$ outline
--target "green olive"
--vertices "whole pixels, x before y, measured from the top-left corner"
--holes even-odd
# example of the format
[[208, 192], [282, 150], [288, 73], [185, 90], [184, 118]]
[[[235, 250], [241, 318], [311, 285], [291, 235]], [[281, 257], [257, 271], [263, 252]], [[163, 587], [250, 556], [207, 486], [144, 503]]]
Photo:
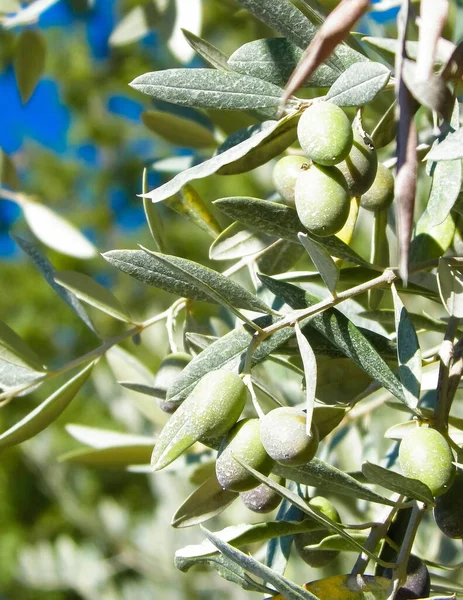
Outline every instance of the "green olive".
[[386, 168], [383, 164], [379, 163], [377, 169], [376, 176], [371, 187], [360, 197], [360, 204], [362, 208], [374, 212], [383, 210], [389, 207], [394, 198], [394, 178], [390, 170]]
[[194, 443], [203, 438], [214, 438], [223, 435], [235, 424], [244, 408], [247, 395], [247, 389], [241, 378], [236, 374], [227, 370], [216, 370], [208, 373], [202, 378], [190, 394], [171, 417], [160, 433], [153, 450], [152, 463], [154, 470], [160, 470], [172, 462]]
[[[315, 568], [320, 568], [326, 566], [336, 559], [340, 551], [330, 550], [312, 550], [309, 546], [317, 545], [331, 533], [329, 529], [324, 528], [295, 535], [294, 540], [295, 547], [299, 555], [306, 563]], [[317, 509], [332, 521], [339, 523], [341, 522], [339, 514], [334, 506], [325, 498], [321, 496], [316, 496], [309, 501], [310, 506]]]
[[294, 206], [294, 192], [296, 181], [301, 172], [303, 165], [307, 165], [307, 158], [295, 155], [293, 156], [286, 156], [280, 159], [276, 164], [273, 171], [273, 181], [276, 189], [280, 195], [289, 205]]
[[260, 482], [235, 460], [234, 456], [239, 458], [243, 462], [265, 475], [269, 474], [273, 466], [274, 462], [267, 454], [261, 442], [260, 427], [260, 419], [245, 419], [238, 422], [229, 432], [222, 442], [218, 454], [216, 464], [216, 477], [224, 489], [239, 492], [247, 491], [258, 486]]
[[[246, 492], [241, 493], [240, 497], [245, 506], [252, 511], [261, 514], [270, 512], [277, 508], [281, 502], [282, 497], [265, 484], [263, 483], [252, 489]], [[279, 477], [270, 475], [270, 477], [282, 485], [284, 484], [284, 480]]]
[[341, 162], [337, 166], [346, 180], [348, 187], [349, 195], [358, 197], [365, 193], [373, 185], [377, 171], [378, 164], [376, 151], [373, 146], [371, 141], [368, 137], [364, 137], [356, 128], [354, 135], [353, 144], [348, 156]]
[[313, 163], [309, 168], [301, 173], [297, 180], [295, 188], [295, 199], [296, 209], [300, 220], [307, 230], [319, 236], [331, 236], [341, 230], [348, 218], [350, 207], [350, 200], [345, 179], [340, 171], [335, 167], [322, 167]]
[[[395, 596], [395, 600], [407, 600], [423, 598], [428, 598], [430, 591], [430, 577], [428, 569], [421, 559], [414, 555], [410, 555], [407, 565], [406, 576], [406, 582], [400, 587]], [[389, 579], [392, 578], [392, 569], [385, 569], [384, 576]]]
[[349, 119], [341, 108], [329, 102], [318, 102], [313, 104], [303, 112], [298, 124], [297, 134], [300, 145], [306, 156], [318, 164], [326, 166], [332, 166], [344, 160], [350, 152], [353, 140], [353, 132]]
[[280, 407], [268, 412], [261, 421], [261, 438], [264, 447], [269, 456], [282, 465], [299, 466], [308, 463], [314, 457], [318, 447], [319, 440], [318, 431], [314, 423], [311, 428], [311, 437], [306, 434], [306, 414], [298, 408], [292, 407]]
[[160, 408], [167, 413], [173, 413], [178, 408], [179, 404], [169, 403], [166, 399], [167, 393], [174, 382], [192, 358], [189, 354], [182, 352], [176, 352], [168, 355], [162, 360], [157, 371], [154, 383], [156, 390], [159, 394], [158, 398]]
[[463, 539], [463, 472], [459, 469], [456, 473], [455, 479], [450, 489], [436, 500], [436, 505], [434, 509], [434, 517], [437, 525], [442, 532], [447, 536], [454, 539]]
[[455, 474], [454, 458], [451, 449], [444, 437], [437, 430], [427, 427], [419, 427], [402, 440], [399, 449], [399, 460], [402, 471], [405, 476], [418, 480], [426, 484], [434, 496], [438, 496], [446, 492], [452, 484]]

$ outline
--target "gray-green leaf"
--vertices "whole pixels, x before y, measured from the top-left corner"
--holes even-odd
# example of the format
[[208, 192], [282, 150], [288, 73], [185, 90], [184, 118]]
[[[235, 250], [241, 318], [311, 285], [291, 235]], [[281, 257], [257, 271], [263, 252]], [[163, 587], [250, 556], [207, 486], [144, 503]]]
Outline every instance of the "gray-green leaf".
[[417, 480], [406, 477], [400, 474], [368, 462], [362, 466], [362, 472], [368, 480], [385, 488], [398, 493], [402, 495], [410, 497], [430, 505], [434, 505], [434, 499], [432, 494], [427, 485]]
[[376, 96], [386, 85], [389, 80], [391, 74], [389, 69], [381, 63], [373, 62], [365, 63], [361, 62], [352, 65], [337, 79], [330, 89], [325, 99], [339, 106], [362, 106], [372, 101]]
[[272, 244], [275, 240], [275, 238], [262, 232], [256, 231], [237, 222], [234, 222], [219, 235], [209, 248], [209, 257], [214, 260], [230, 260], [244, 257], [258, 252]]
[[17, 334], [6, 324], [0, 321], [0, 361], [8, 362], [14, 365], [38, 371], [43, 369], [42, 363], [38, 355], [26, 344], [21, 337]]
[[299, 232], [298, 236], [299, 240], [306, 250], [328, 289], [332, 295], [334, 295], [339, 276], [339, 269], [325, 248], [320, 244], [311, 239], [308, 235]]
[[458, 266], [451, 263], [451, 259], [439, 258], [438, 276], [439, 292], [443, 303], [450, 316], [458, 318], [463, 318], [463, 273], [462, 275], [463, 266]]
[[142, 113], [142, 119], [145, 126], [151, 131], [165, 140], [177, 146], [192, 148], [206, 148], [218, 146], [211, 130], [198, 122], [164, 111], [159, 111], [151, 110]]

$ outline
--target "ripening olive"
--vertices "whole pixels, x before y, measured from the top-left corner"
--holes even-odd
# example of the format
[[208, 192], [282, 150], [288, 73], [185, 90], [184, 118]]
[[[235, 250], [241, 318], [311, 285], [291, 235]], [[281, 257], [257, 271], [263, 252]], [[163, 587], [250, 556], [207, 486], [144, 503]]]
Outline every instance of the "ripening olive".
[[261, 437], [262, 443], [268, 455], [280, 464], [292, 466], [299, 466], [307, 463], [314, 457], [318, 447], [319, 440], [318, 431], [314, 423], [312, 424], [310, 437], [306, 431], [306, 414], [301, 409], [294, 407], [279, 407], [266, 414], [261, 421]]
[[374, 212], [387, 209], [394, 199], [394, 178], [390, 170], [386, 168], [383, 164], [379, 163], [377, 167], [376, 176], [371, 186], [360, 198], [360, 204], [362, 208]]
[[298, 123], [297, 134], [300, 145], [306, 156], [318, 164], [326, 166], [332, 166], [344, 160], [351, 149], [353, 138], [353, 132], [349, 119], [341, 108], [329, 102], [316, 102], [304, 111]]
[[[299, 555], [306, 563], [315, 568], [320, 568], [326, 566], [336, 559], [340, 551], [330, 550], [315, 550], [308, 548], [317, 544], [330, 534], [330, 530], [324, 529], [310, 531], [294, 535], [294, 541], [295, 547]], [[340, 517], [335, 507], [325, 498], [321, 496], [317, 496], [308, 501], [311, 507], [316, 508], [332, 521], [340, 523]]]
[[302, 166], [307, 164], [307, 158], [295, 155], [293, 156], [286, 156], [280, 159], [276, 164], [273, 171], [273, 181], [276, 189], [281, 196], [289, 205], [294, 206], [294, 194], [295, 184], [298, 177], [300, 175]]
[[174, 404], [167, 401], [166, 398], [168, 392], [171, 386], [192, 358], [189, 354], [182, 352], [176, 352], [166, 356], [161, 362], [155, 377], [154, 385], [159, 395], [158, 399], [160, 408], [167, 413], [173, 413], [177, 409], [179, 405], [178, 403]]
[[[250, 510], [259, 514], [271, 512], [278, 507], [281, 502], [282, 497], [265, 484], [263, 483], [252, 489], [246, 492], [241, 493], [240, 497], [246, 507]], [[270, 475], [271, 478], [281, 485], [285, 482], [282, 478]]]
[[368, 137], [364, 137], [356, 128], [354, 135], [353, 144], [348, 156], [341, 162], [337, 166], [346, 180], [348, 187], [349, 195], [358, 197], [365, 193], [373, 184], [377, 171], [378, 164], [376, 151], [373, 146], [371, 141]]
[[203, 438], [211, 438], [218, 437], [226, 433], [237, 421], [244, 407], [247, 395], [247, 389], [241, 378], [235, 373], [225, 370], [216, 370], [208, 373], [201, 379], [190, 394], [171, 417], [160, 433], [153, 450], [152, 463], [154, 470], [160, 470], [172, 462], [194, 443]]
[[439, 496], [448, 490], [452, 483], [455, 475], [455, 467], [452, 462], [454, 458], [450, 447], [444, 437], [437, 430], [427, 427], [418, 427], [403, 439], [399, 448], [399, 460], [402, 471], [405, 476], [416, 479], [426, 484], [434, 496]]
[[[395, 600], [413, 600], [428, 597], [430, 592], [430, 576], [427, 568], [421, 559], [414, 555], [410, 555], [407, 565], [407, 576], [404, 585], [400, 587], [395, 596]], [[385, 569], [384, 573], [384, 577], [388, 578], [392, 577], [392, 569]]]
[[235, 460], [234, 456], [239, 458], [243, 462], [265, 475], [270, 473], [274, 462], [267, 454], [261, 442], [260, 431], [260, 419], [245, 419], [238, 422], [229, 432], [222, 442], [218, 454], [216, 464], [216, 477], [224, 489], [239, 492], [246, 491], [258, 486], [260, 482], [255, 478], [242, 466]]
[[335, 167], [322, 167], [314, 163], [306, 170], [302, 171], [297, 180], [295, 188], [295, 204], [299, 218], [307, 230], [319, 236], [327, 236], [335, 234], [342, 229], [348, 217], [350, 208], [350, 200], [345, 179], [340, 171]]
[[456, 474], [454, 482], [448, 491], [436, 500], [436, 505], [434, 509], [434, 515], [436, 523], [440, 530], [447, 536], [454, 539], [463, 539], [463, 472], [458, 470]]

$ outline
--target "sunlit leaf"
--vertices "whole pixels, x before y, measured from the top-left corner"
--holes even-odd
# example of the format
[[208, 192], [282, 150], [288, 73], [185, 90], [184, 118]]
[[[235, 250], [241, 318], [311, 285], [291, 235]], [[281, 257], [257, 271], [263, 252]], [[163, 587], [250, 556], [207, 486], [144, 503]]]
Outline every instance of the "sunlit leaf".
[[84, 448], [75, 450], [62, 455], [58, 458], [60, 462], [68, 462], [88, 466], [104, 468], [118, 468], [127, 467], [131, 465], [149, 465], [152, 451], [154, 445], [154, 441], [150, 441], [145, 444], [128, 445], [124, 446], [120, 445], [112, 447], [93, 449]]
[[217, 69], [228, 70], [227, 62], [228, 56], [218, 49], [209, 42], [186, 29], [182, 29], [183, 34], [190, 45], [203, 59], [213, 67]]
[[434, 505], [434, 499], [432, 494], [428, 487], [420, 481], [406, 477], [398, 473], [371, 463], [366, 462], [362, 467], [363, 474], [373, 483], [380, 485], [385, 488], [405, 496], [410, 497], [430, 505]]
[[152, 0], [141, 5], [136, 6], [129, 11], [118, 23], [111, 33], [109, 40], [109, 44], [116, 47], [132, 43], [142, 39], [152, 31], [158, 24], [160, 19], [160, 15], [155, 3]]
[[373, 62], [365, 63], [361, 62], [350, 66], [336, 81], [331, 87], [325, 99], [339, 106], [362, 106], [373, 100], [376, 96], [386, 85], [390, 77], [390, 70], [381, 63]]
[[37, 354], [26, 344], [21, 337], [17, 334], [6, 324], [0, 321], [0, 360], [14, 365], [40, 371], [44, 368], [41, 360]]
[[275, 238], [262, 232], [255, 231], [235, 221], [219, 235], [214, 241], [210, 247], [209, 252], [209, 257], [214, 260], [230, 260], [244, 257], [255, 253], [267, 247], [275, 241]]
[[299, 233], [298, 236], [299, 240], [306, 250], [315, 266], [319, 272], [326, 286], [333, 296], [339, 277], [339, 270], [330, 255], [324, 247], [310, 238], [305, 234]]
[[198, 193], [191, 185], [188, 184], [183, 187], [181, 191], [166, 202], [167, 206], [181, 215], [187, 218], [214, 238], [222, 231], [220, 225], [206, 204]]
[[303, 334], [298, 324], [296, 324], [295, 331], [299, 349], [304, 368], [305, 389], [306, 401], [306, 425], [307, 435], [310, 435], [313, 414], [314, 410], [315, 394], [317, 383], [317, 368], [316, 357], [307, 339]]
[[439, 290], [442, 301], [449, 315], [458, 318], [463, 318], [463, 266], [458, 266], [452, 263], [446, 258], [439, 259], [438, 278]]

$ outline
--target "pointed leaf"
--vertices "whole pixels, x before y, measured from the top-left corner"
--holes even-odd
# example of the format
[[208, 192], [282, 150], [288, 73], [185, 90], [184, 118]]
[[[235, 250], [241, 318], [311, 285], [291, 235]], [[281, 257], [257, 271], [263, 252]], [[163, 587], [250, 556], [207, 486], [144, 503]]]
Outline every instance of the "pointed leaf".
[[426, 209], [429, 217], [429, 222], [431, 226], [435, 226], [439, 225], [445, 221], [458, 198], [463, 179], [462, 160], [436, 162], [432, 177], [432, 184]]
[[[369, 36], [366, 36], [361, 39], [362, 43], [363, 43], [377, 51], [382, 56], [393, 62], [395, 53], [399, 50], [400, 53], [400, 44], [396, 38], [389, 38]], [[446, 40], [441, 39], [438, 44], [435, 58], [436, 64], [443, 64], [447, 62], [452, 54], [453, 48], [453, 44], [448, 44]], [[407, 41], [405, 45], [406, 53], [407, 56], [412, 59], [416, 59], [418, 54], [418, 42], [414, 41]]]
[[319, 272], [326, 286], [332, 295], [334, 295], [339, 276], [339, 269], [325, 248], [321, 245], [314, 241], [305, 234], [299, 232], [298, 236], [299, 240], [306, 250], [315, 266]]
[[279, 240], [273, 247], [268, 249], [268, 251], [257, 260], [257, 266], [258, 270], [267, 274], [272, 275], [285, 272], [292, 268], [303, 255], [304, 251], [303, 247], [288, 241], [283, 240]]
[[15, 165], [12, 159], [0, 148], [0, 184], [14, 190], [19, 187], [19, 180]]
[[154, 443], [154, 438], [111, 430], [74, 424], [69, 424], [65, 426], [66, 431], [76, 440], [92, 448], [99, 449], [112, 448], [120, 446], [151, 446], [151, 450]]
[[188, 148], [206, 148], [218, 146], [213, 133], [207, 128], [198, 122], [164, 111], [159, 111], [151, 110], [142, 113], [142, 120], [144, 124], [149, 130], [158, 135], [165, 140], [175, 145]]
[[337, 406], [315, 406], [313, 416], [313, 421], [317, 427], [320, 441], [326, 437], [330, 433], [340, 424], [346, 414], [346, 408]]
[[20, 34], [13, 61], [16, 78], [23, 105], [30, 99], [44, 71], [46, 58], [46, 42], [41, 32], [35, 29], [25, 29]]
[[172, 198], [166, 202], [167, 206], [179, 214], [188, 218], [193, 223], [205, 231], [214, 238], [222, 231], [220, 225], [199, 194], [191, 185], [188, 184], [183, 187], [181, 191]]
[[31, 392], [41, 385], [46, 375], [43, 371], [38, 371], [9, 362], [0, 360], [0, 398], [5, 398], [12, 395], [19, 396], [24, 395]]
[[146, 2], [142, 5], [136, 6], [127, 13], [117, 24], [111, 33], [109, 40], [109, 44], [114, 47], [121, 46], [135, 42], [142, 39], [147, 35], [155, 28], [159, 21], [160, 15], [155, 3], [155, 1]]
[[273, 114], [277, 113], [282, 93], [281, 88], [263, 80], [229, 71], [222, 71], [210, 69], [169, 69], [145, 74], [133, 80], [130, 85], [135, 89], [154, 98], [180, 105], [193, 107], [226, 110], [272, 109]]
[[439, 290], [442, 302], [450, 316], [458, 318], [463, 318], [463, 266], [452, 265], [449, 259], [439, 258], [438, 277]]
[[257, 253], [272, 244], [275, 240], [275, 238], [264, 233], [256, 231], [237, 222], [233, 222], [229, 227], [222, 231], [212, 244], [209, 251], [209, 257], [214, 260], [230, 260], [237, 259]]
[[402, 495], [410, 497], [429, 505], [434, 505], [434, 499], [432, 494], [427, 485], [415, 479], [409, 478], [390, 470], [368, 462], [362, 465], [362, 472], [371, 482]]
[[442, 141], [438, 144], [433, 146], [430, 151], [426, 156], [426, 160], [431, 161], [446, 161], [458, 159], [463, 159], [463, 128], [460, 128], [455, 131], [450, 131]]
[[12, 427], [0, 435], [0, 448], [3, 448], [21, 443], [36, 435], [57, 419], [74, 398], [89, 376], [95, 363], [90, 363], [69, 381], [55, 392], [23, 419], [17, 423]]
[[397, 112], [396, 101], [394, 101], [384, 113], [372, 133], [371, 138], [373, 144], [376, 149], [382, 148], [394, 140], [396, 136], [397, 122]]
[[227, 63], [227, 56], [209, 42], [186, 29], [182, 29], [183, 34], [190, 46], [208, 63], [213, 67], [220, 70], [229, 70]]
[[[297, 234], [301, 231], [305, 233], [304, 229], [294, 209], [275, 202], [246, 197], [231, 197], [218, 199], [213, 203], [223, 212], [230, 217], [254, 229], [291, 241], [298, 242]], [[311, 238], [326, 248], [331, 255], [365, 267], [369, 264], [354, 251], [335, 236], [320, 237], [310, 234]]]
[[141, 444], [124, 446], [120, 445], [117, 446], [94, 449], [83, 448], [66, 453], [60, 456], [58, 460], [61, 462], [69, 462], [87, 466], [105, 468], [116, 468], [127, 467], [131, 465], [149, 465], [154, 442], [150, 441], [150, 443], [142, 445]]
[[295, 328], [297, 341], [304, 368], [306, 404], [306, 427], [307, 435], [310, 436], [311, 432], [312, 419], [314, 410], [315, 394], [317, 382], [317, 365], [315, 355], [307, 339], [301, 331], [299, 324], [297, 322]]
[[364, 63], [360, 62], [349, 67], [336, 81], [331, 87], [325, 99], [339, 106], [362, 106], [372, 101], [381, 90], [385, 87], [389, 80], [390, 76], [390, 70], [381, 63], [373, 62]]
[[392, 294], [394, 303], [395, 319], [395, 323], [397, 338], [397, 347], [399, 370], [399, 375], [402, 385], [405, 398], [411, 408], [416, 408], [420, 398], [420, 394], [422, 371], [422, 365], [421, 352], [416, 332], [409, 315], [400, 298], [394, 285], [392, 285]]
[[133, 321], [127, 311], [113, 294], [110, 290], [99, 284], [90, 277], [84, 274], [73, 271], [57, 271], [55, 277], [56, 282], [75, 294], [78, 298], [117, 319], [123, 322], [130, 323]]
[[219, 514], [233, 502], [240, 494], [223, 489], [214, 475], [201, 484], [182, 504], [177, 510], [172, 518], [171, 525], [176, 528], [181, 528], [196, 525], [205, 521]]
[[39, 356], [7, 325], [0, 320], [0, 361], [8, 362], [14, 365], [31, 369], [37, 371], [41, 371], [43, 367]]

